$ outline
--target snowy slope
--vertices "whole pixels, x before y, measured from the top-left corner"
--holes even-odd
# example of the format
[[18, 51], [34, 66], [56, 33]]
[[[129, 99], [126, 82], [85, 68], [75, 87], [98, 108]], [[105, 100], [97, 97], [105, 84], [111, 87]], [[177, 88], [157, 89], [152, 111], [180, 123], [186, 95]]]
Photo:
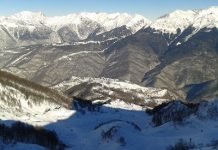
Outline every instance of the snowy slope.
[[[87, 107], [80, 107], [76, 110], [68, 110], [73, 113], [65, 119], [53, 123], [49, 123], [44, 126], [47, 129], [54, 130], [63, 142], [69, 146], [65, 149], [72, 150], [70, 149], [79, 150], [100, 150], [104, 149], [109, 150], [144, 150], [157, 149], [164, 150], [174, 145], [181, 139], [188, 143], [194, 143], [196, 149], [209, 149], [216, 146], [213, 142], [218, 138], [216, 133], [217, 129], [217, 100], [214, 104], [202, 103], [200, 106], [200, 110], [183, 118], [183, 121], [179, 122], [168, 121], [160, 126], [154, 126], [152, 119], [152, 114], [151, 116], [145, 113], [145, 109], [136, 105], [131, 105], [121, 101], [115, 101], [105, 105], [94, 107], [95, 110], [90, 111]], [[176, 113], [178, 108], [184, 108], [183, 104], [178, 102], [177, 105], [173, 111]], [[24, 148], [31, 146], [23, 144]], [[211, 109], [214, 110], [212, 114], [209, 110]], [[46, 116], [50, 116], [45, 114], [40, 117]], [[36, 146], [35, 149], [42, 149]], [[18, 145], [14, 147], [20, 147], [19, 143]], [[21, 117], [19, 120], [24, 121]], [[33, 121], [31, 124], [36, 125]], [[43, 120], [39, 120], [39, 122], [43, 122]], [[213, 118], [208, 116], [213, 116]]]
[[[59, 117], [59, 119], [66, 118], [61, 114], [69, 115], [65, 108], [71, 107], [71, 100], [62, 94], [36, 84], [17, 77], [5, 72], [0, 71], [0, 118], [3, 120], [17, 120], [21, 119], [22, 121], [29, 122], [36, 122], [36, 123], [40, 120], [45, 123], [56, 121]], [[43, 117], [44, 114], [49, 114], [47, 117]]]

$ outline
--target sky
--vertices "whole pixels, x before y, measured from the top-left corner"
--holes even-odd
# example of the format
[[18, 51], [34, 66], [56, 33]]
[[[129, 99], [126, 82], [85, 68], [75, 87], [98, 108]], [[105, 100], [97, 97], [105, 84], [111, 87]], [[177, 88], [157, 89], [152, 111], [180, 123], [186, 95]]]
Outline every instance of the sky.
[[71, 13], [84, 12], [106, 12], [110, 13], [117, 12], [125, 12], [133, 14], [140, 14], [144, 16], [149, 19], [154, 20], [158, 17], [178, 9], [186, 10], [191, 9], [198, 9], [207, 8], [211, 6], [218, 6], [218, 0], [0, 0], [0, 16], [6, 16], [11, 15], [18, 12], [26, 10], [29, 11], [39, 11], [43, 12], [46, 16], [55, 16], [66, 15]]

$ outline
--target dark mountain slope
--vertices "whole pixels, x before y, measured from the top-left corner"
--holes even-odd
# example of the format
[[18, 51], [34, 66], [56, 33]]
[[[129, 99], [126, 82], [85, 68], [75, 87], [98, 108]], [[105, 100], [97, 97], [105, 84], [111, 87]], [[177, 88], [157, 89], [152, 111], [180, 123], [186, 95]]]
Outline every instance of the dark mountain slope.
[[[190, 99], [190, 92], [186, 89], [185, 91], [184, 88], [190, 85], [200, 84], [209, 81], [217, 79], [218, 71], [217, 67], [218, 63], [218, 57], [217, 53], [218, 49], [217, 44], [218, 46], [218, 30], [214, 28], [209, 32], [205, 29], [203, 29], [188, 39], [188, 41], [181, 44], [182, 45], [174, 46], [176, 45], [169, 46], [169, 48], [161, 57], [161, 64], [151, 71], [145, 74], [144, 81], [145, 85], [157, 87], [162, 87], [167, 88], [175, 93], [179, 98], [186, 99]], [[194, 98], [202, 99], [203, 95]], [[192, 94], [196, 95], [195, 93], [191, 92]], [[187, 98], [187, 93], [189, 93], [189, 95]]]

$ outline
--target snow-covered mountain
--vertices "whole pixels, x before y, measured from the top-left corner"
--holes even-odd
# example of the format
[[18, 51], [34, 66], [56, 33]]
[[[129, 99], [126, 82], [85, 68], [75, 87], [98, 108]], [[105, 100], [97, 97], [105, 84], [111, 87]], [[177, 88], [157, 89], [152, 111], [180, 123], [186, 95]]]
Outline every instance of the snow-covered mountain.
[[156, 21], [152, 23], [150, 27], [157, 30], [162, 32], [165, 33], [177, 34], [177, 29], [181, 29], [182, 31], [192, 24], [195, 17], [196, 12], [190, 10], [188, 11], [187, 11], [178, 10], [171, 13], [165, 15], [157, 19]]
[[[100, 27], [102, 31], [98, 33], [109, 31], [115, 28], [122, 27], [120, 26], [125, 26], [129, 29], [134, 33], [144, 26], [150, 24], [150, 21], [142, 16], [137, 14], [136, 15], [132, 15], [125, 13], [114, 13], [110, 14], [104, 13], [90, 13], [82, 12], [84, 13], [71, 14], [66, 16], [58, 17], [51, 17], [46, 20], [46, 25], [50, 27], [52, 27], [52, 29], [57, 30], [64, 26], [68, 25], [72, 25], [75, 26], [75, 31], [80, 34], [78, 30], [80, 27], [85, 25], [89, 28], [93, 28], [93, 30], [96, 30], [96, 27]], [[84, 36], [80, 35], [81, 39], [84, 39], [88, 37], [88, 35]], [[86, 24], [90, 22], [90, 23], [93, 23], [94, 27], [92, 27], [92, 24]]]
[[178, 29], [180, 29], [180, 33], [190, 26], [194, 28], [195, 30], [199, 31], [200, 29], [207, 28], [218, 28], [218, 7], [213, 6], [215, 7], [210, 7], [206, 9], [198, 10], [189, 10], [185, 11], [181, 10], [177, 10], [171, 13], [165, 15], [159, 18], [150, 25], [150, 27], [156, 30], [160, 31], [164, 33], [177, 34]]
[[[48, 17], [44, 16], [42, 12], [34, 12], [25, 11], [9, 16], [5, 17], [5, 16], [0, 17], [0, 28], [5, 35], [1, 34], [2, 41], [4, 41], [1, 46], [3, 48], [9, 46], [29, 45], [34, 44], [49, 44], [80, 41], [87, 39], [90, 35], [94, 34], [96, 35], [104, 33], [120, 27], [125, 26], [128, 31], [133, 34], [143, 27], [149, 25], [150, 21], [142, 16], [137, 14], [136, 15], [132, 15], [125, 13], [114, 13], [110, 14], [104, 13], [81, 13], [66, 15], [67, 16]], [[11, 42], [7, 43], [10, 38]]]
[[[181, 10], [177, 10], [171, 13], [165, 15], [152, 22], [144, 17], [138, 14], [132, 15], [125, 13], [90, 13], [86, 12], [70, 14], [65, 16], [46, 17], [43, 13], [39, 12], [34, 12], [26, 11], [20, 12], [10, 16], [4, 16], [0, 17], [0, 29], [1, 37], [0, 47], [2, 48], [40, 44], [72, 43], [72, 42], [96, 40], [107, 40], [113, 38], [118, 38], [127, 36], [135, 33], [142, 28], [150, 28], [163, 33], [168, 34], [177, 35], [183, 32], [186, 28], [192, 27], [193, 31], [190, 35], [194, 34], [200, 30], [206, 28], [210, 29], [214, 27], [218, 28], [218, 16], [217, 18], [218, 11], [218, 7], [210, 7], [210, 8], [199, 10], [189, 10], [185, 11]], [[115, 32], [109, 35], [107, 34], [115, 29], [120, 29]], [[122, 27], [126, 27], [124, 32]], [[171, 39], [175, 41], [175, 38]]]

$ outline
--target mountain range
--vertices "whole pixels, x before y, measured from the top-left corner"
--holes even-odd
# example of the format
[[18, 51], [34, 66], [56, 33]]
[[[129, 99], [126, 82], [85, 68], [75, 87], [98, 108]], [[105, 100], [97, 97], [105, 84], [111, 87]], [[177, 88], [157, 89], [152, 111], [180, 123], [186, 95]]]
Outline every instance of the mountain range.
[[52, 150], [75, 149], [83, 150], [92, 149], [106, 150], [165, 149], [169, 150], [184, 149], [214, 149], [218, 147], [217, 129], [218, 103], [217, 99], [218, 93], [218, 7], [214, 6], [206, 9], [196, 10], [178, 10], [160, 17], [152, 21], [138, 14], [116, 13], [89, 13], [85, 12], [71, 14], [64, 16], [48, 17], [40, 12], [25, 11], [9, 16], [0, 16], [0, 149], [34, 149], [39, 150], [47, 148]]
[[[168, 44], [172, 43], [172, 41], [176, 39], [176, 35], [181, 33], [190, 26], [195, 30], [186, 38], [189, 38], [199, 31], [204, 28], [208, 28], [210, 29], [218, 26], [217, 23], [217, 7], [209, 7], [211, 8], [200, 10], [188, 10], [186, 11], [178, 10], [160, 17], [153, 22], [138, 14], [132, 15], [125, 13], [114, 13], [110, 14], [104, 13], [86, 13], [86, 12], [67, 15], [65, 16], [47, 17], [41, 12], [35, 12], [25, 11], [9, 16], [5, 17], [5, 16], [0, 17], [0, 21], [2, 36], [1, 35], [2, 41], [1, 46], [2, 48], [13, 47], [19, 45], [47, 44], [64, 43], [69, 43], [81, 41], [85, 40], [86, 41], [96, 40], [96, 38], [100, 38], [99, 42], [100, 41], [107, 40], [111, 38], [117, 38], [120, 36], [125, 36], [136, 33], [140, 29], [149, 27], [154, 30], [155, 30], [164, 34], [169, 34]], [[109, 37], [105, 34], [112, 34], [111, 31], [122, 27], [122, 31], [118, 30], [119, 33], [113, 33], [117, 35]]]
[[[6, 17], [0, 17], [1, 33], [2, 33], [1, 40], [1, 47], [5, 48], [15, 46], [24, 46], [36, 44], [52, 44], [69, 43], [81, 41], [86, 39], [90, 40], [99, 37], [103, 36], [102, 34], [110, 31], [116, 28], [119, 28], [123, 26], [126, 26], [125, 30], [120, 33], [122, 36], [134, 33], [144, 26], [150, 24], [150, 21], [146, 19], [140, 15], [130, 15], [126, 13], [116, 13], [112, 14], [100, 13], [85, 13], [71, 14], [66, 16], [54, 17], [48, 17], [44, 16], [41, 12], [34, 12], [24, 11], [14, 15]], [[117, 35], [114, 37], [111, 34], [110, 38], [118, 38]]]
[[168, 89], [174, 99], [180, 99], [186, 101], [194, 101], [209, 100], [217, 97], [217, 71], [216, 67], [218, 58], [217, 55], [217, 45], [218, 7], [210, 7], [210, 8], [199, 10], [188, 10], [186, 11], [178, 10], [163, 16], [154, 21], [149, 20], [140, 15], [131, 15], [124, 13], [115, 13], [111, 14], [103, 13], [80, 13], [57, 17], [47, 17], [40, 13], [24, 11], [11, 16], [4, 17], [0, 17], [1, 31], [1, 40], [0, 68], [41, 84], [50, 87], [54, 86], [69, 79], [74, 76], [79, 77], [103, 77], [130, 81], [142, 86], [148, 86]]

